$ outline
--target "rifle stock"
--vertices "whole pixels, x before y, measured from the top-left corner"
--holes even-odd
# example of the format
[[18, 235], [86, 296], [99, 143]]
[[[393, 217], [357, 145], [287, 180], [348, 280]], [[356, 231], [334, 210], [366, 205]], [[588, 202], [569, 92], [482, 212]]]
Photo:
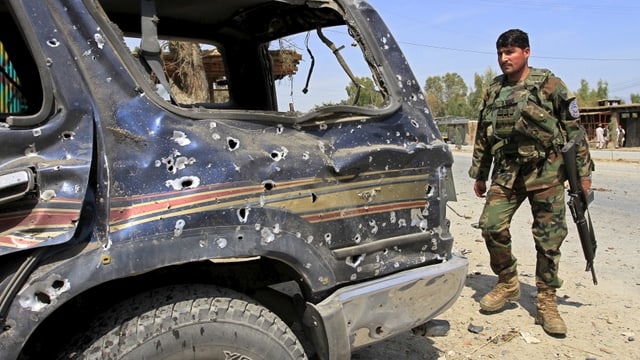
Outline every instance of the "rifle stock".
[[569, 183], [568, 196], [569, 196], [568, 205], [577, 228], [583, 251], [586, 262], [586, 267], [585, 271], [591, 271], [593, 283], [597, 285], [597, 280], [593, 264], [597, 245], [591, 219], [588, 210], [588, 206], [593, 200], [594, 196], [593, 191], [589, 190], [587, 194], [583, 191], [577, 170], [576, 157], [576, 144], [584, 137], [584, 131], [566, 144], [561, 151], [563, 158], [567, 179]]

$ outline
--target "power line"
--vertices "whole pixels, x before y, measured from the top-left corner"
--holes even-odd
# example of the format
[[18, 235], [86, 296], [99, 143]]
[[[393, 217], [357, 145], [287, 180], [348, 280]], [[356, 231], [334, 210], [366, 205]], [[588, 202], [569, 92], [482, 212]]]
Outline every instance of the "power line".
[[[544, 56], [536, 56], [532, 55], [531, 58], [547, 59], [554, 60], [581, 61], [600, 61], [615, 62], [636, 61], [640, 61], [640, 58], [601, 58], [579, 57], [566, 57]], [[497, 56], [495, 52], [473, 50], [448, 47], [433, 45], [416, 43], [412, 42], [398, 41], [398, 43], [414, 46], [432, 48], [441, 50], [480, 54], [487, 55]]]

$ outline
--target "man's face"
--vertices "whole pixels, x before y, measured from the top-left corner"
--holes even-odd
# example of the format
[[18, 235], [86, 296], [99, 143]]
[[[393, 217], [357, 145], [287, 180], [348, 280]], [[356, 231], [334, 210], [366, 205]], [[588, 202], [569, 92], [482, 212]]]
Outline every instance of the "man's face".
[[524, 69], [528, 66], [528, 59], [530, 52], [529, 48], [522, 49], [514, 46], [510, 46], [506, 47], [502, 47], [497, 49], [498, 61], [499, 65], [503, 73], [508, 77], [517, 76], [522, 73]]

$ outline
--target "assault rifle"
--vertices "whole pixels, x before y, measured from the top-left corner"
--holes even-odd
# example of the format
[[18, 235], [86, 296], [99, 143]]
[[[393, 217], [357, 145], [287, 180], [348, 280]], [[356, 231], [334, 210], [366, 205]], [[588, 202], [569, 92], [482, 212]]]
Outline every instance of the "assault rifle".
[[566, 174], [569, 183], [568, 196], [569, 196], [568, 205], [577, 228], [583, 251], [586, 262], [586, 267], [585, 271], [591, 271], [593, 282], [597, 286], [597, 280], [593, 264], [597, 245], [594, 230], [588, 210], [588, 205], [593, 201], [594, 197], [593, 191], [590, 189], [587, 194], [583, 191], [577, 169], [576, 160], [576, 144], [584, 139], [584, 130], [580, 134], [566, 144], [561, 151], [563, 157]]

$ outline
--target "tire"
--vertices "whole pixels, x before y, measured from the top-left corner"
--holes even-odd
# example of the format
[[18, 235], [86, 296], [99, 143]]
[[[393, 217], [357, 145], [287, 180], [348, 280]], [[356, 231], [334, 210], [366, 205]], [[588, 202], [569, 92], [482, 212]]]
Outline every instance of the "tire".
[[91, 328], [91, 332], [77, 338], [62, 359], [130, 360], [153, 359], [179, 360], [186, 359], [237, 360], [266, 360], [307, 359], [304, 348], [286, 324], [270, 311], [241, 294], [230, 290], [208, 285], [190, 285], [186, 286], [174, 286], [153, 290], [124, 301], [98, 317]]

